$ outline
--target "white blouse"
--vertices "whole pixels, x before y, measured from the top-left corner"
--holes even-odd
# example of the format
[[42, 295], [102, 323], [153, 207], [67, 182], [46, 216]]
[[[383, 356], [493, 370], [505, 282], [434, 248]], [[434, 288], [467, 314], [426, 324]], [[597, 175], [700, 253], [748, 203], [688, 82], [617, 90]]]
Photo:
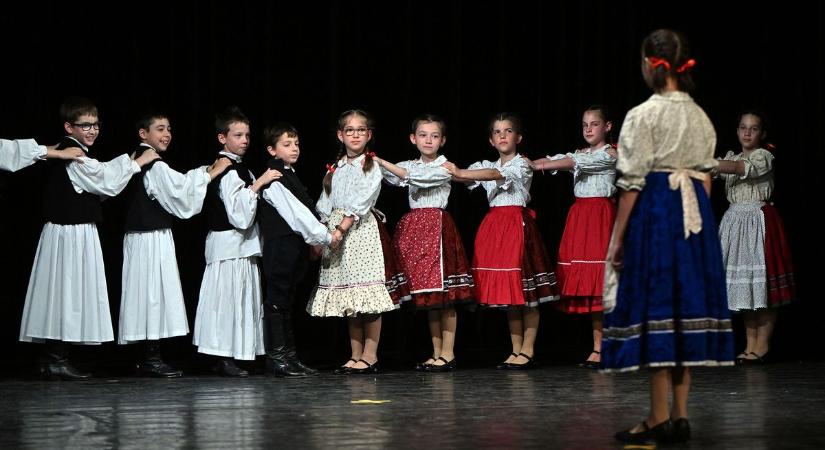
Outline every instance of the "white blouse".
[[12, 140], [0, 139], [0, 169], [8, 171], [16, 171], [31, 165], [38, 161], [46, 158], [47, 150], [45, 146], [38, 145], [34, 139], [16, 140]]
[[365, 173], [362, 166], [365, 156], [362, 154], [348, 163], [346, 156], [339, 160], [332, 178], [331, 192], [327, 195], [326, 190], [322, 190], [321, 196], [316, 204], [316, 209], [324, 223], [335, 208], [344, 211], [345, 215], [353, 217], [356, 221], [368, 215], [376, 203], [380, 193], [382, 174], [378, 164], [374, 162], [373, 168]]
[[301, 235], [305, 242], [310, 245], [328, 245], [332, 238], [326, 227], [319, 222], [309, 209], [286, 188], [280, 183], [276, 181], [270, 184], [268, 188], [263, 191], [262, 196], [266, 202], [273, 206], [291, 229]]
[[[614, 195], [616, 191], [615, 183], [616, 173], [616, 159], [607, 151], [611, 145], [607, 145], [597, 149], [590, 148], [553, 156], [547, 156], [548, 159], [556, 160], [568, 157], [574, 161], [573, 177], [574, 185], [574, 195], [581, 198], [610, 197]], [[558, 172], [553, 170], [554, 175]]]
[[451, 188], [451, 176], [447, 170], [440, 165], [447, 161], [446, 156], [440, 155], [433, 161], [424, 163], [421, 159], [399, 162], [397, 166], [407, 170], [407, 175], [403, 180], [382, 167], [382, 172], [385, 182], [395, 186], [408, 187], [410, 209], [421, 208], [435, 208], [446, 209]]
[[[222, 231], [210, 231], [207, 236], [205, 247], [206, 264], [223, 260], [262, 255], [257, 223], [255, 223], [258, 195], [248, 187], [235, 170], [227, 172], [220, 180], [219, 195], [224, 205], [229, 223], [235, 228], [230, 230]], [[231, 153], [223, 151], [219, 153], [235, 161], [240, 161], [240, 157]], [[256, 178], [251, 173], [253, 181]]]
[[774, 155], [769, 151], [762, 148], [754, 149], [749, 155], [744, 156], [741, 152], [737, 154], [730, 150], [723, 159], [729, 161], [743, 161], [745, 168], [745, 174], [741, 176], [734, 174], [720, 174], [725, 180], [725, 187], [727, 199], [731, 203], [767, 202], [770, 198], [774, 188], [773, 165]]
[[619, 174], [617, 187], [627, 190], [640, 190], [644, 188], [646, 175], [651, 171], [683, 168], [706, 172], [717, 167], [719, 163], [713, 157], [716, 141], [716, 134], [712, 124], [706, 114], [687, 93], [678, 91], [652, 95], [648, 100], [632, 109], [627, 114], [619, 135], [617, 170]]
[[487, 193], [488, 202], [491, 207], [502, 206], [526, 206], [531, 199], [529, 192], [532, 180], [533, 173], [525, 159], [517, 153], [512, 159], [502, 165], [501, 158], [495, 162], [485, 160], [474, 163], [468, 167], [468, 170], [483, 169], [497, 169], [502, 175], [504, 180], [475, 181], [468, 185], [468, 189], [474, 189], [479, 186], [483, 187]]

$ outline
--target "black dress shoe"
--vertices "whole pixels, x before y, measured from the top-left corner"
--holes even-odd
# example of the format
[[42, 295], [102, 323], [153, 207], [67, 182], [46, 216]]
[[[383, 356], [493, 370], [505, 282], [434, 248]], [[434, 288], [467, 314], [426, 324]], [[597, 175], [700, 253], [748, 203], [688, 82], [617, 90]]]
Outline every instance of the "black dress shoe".
[[646, 421], [642, 421], [643, 431], [636, 433], [632, 433], [628, 430], [618, 432], [614, 435], [615, 439], [628, 444], [644, 444], [653, 441], [660, 443], [667, 443], [673, 441], [673, 425], [672, 420], [668, 419], [652, 428], [647, 425]]
[[[347, 365], [343, 365], [333, 371], [334, 374], [339, 375], [343, 375], [348, 374], [352, 371], [351, 367], [345, 366]], [[357, 360], [351, 358], [346, 362], [356, 362], [357, 364]]]
[[[500, 370], [503, 369], [507, 369], [511, 363], [507, 363], [506, 361], [498, 364], [495, 368]], [[511, 353], [510, 357], [511, 356], [516, 357], [519, 355], [515, 353]]]
[[686, 442], [690, 439], [691, 433], [690, 424], [687, 418], [681, 418], [673, 421], [673, 442], [681, 443]]
[[378, 362], [371, 364], [361, 358], [358, 362], [364, 363], [367, 367], [363, 368], [359, 368], [351, 367], [349, 373], [352, 374], [374, 374], [379, 372]]
[[217, 373], [222, 376], [229, 377], [244, 378], [249, 376], [248, 372], [236, 366], [235, 362], [230, 358], [223, 358], [213, 367], [213, 371]]
[[[598, 369], [601, 362], [597, 361], [586, 360], [578, 366], [590, 369]], [[594, 353], [600, 355], [600, 351], [593, 350], [590, 354]]]
[[307, 375], [314, 375], [318, 374], [318, 370], [312, 368], [306, 365], [296, 357], [297, 358], [290, 358], [290, 362], [295, 366], [296, 366]]
[[745, 358], [741, 360], [741, 365], [762, 365], [766, 363], [765, 356], [768, 354], [766, 353], [760, 356], [754, 352], [750, 352], [749, 355], [751, 355], [755, 358]]
[[505, 369], [512, 370], [526, 370], [535, 368], [538, 364], [534, 361], [533, 357], [520, 352], [517, 356], [521, 356], [527, 359], [528, 361], [522, 364], [510, 363]]
[[171, 367], [161, 360], [156, 361], [143, 361], [136, 364], [138, 376], [147, 376], [159, 378], [175, 378], [180, 377], [184, 374], [182, 371]]
[[64, 359], [58, 359], [41, 365], [40, 370], [41, 376], [47, 379], [57, 380], [56, 379], [72, 381], [81, 381], [90, 379], [92, 374], [84, 372], [77, 369], [70, 364], [67, 359], [63, 358]]
[[445, 363], [441, 365], [432, 364], [425, 370], [428, 372], [446, 372], [451, 371], [456, 369], [457, 364], [455, 358], [454, 358], [448, 362], [444, 357], [437, 358]]
[[[415, 372], [416, 371], [426, 371], [428, 367], [432, 366], [434, 364], [430, 363], [422, 362], [418, 362], [414, 367]], [[435, 358], [428, 358], [431, 359], [437, 359]]]

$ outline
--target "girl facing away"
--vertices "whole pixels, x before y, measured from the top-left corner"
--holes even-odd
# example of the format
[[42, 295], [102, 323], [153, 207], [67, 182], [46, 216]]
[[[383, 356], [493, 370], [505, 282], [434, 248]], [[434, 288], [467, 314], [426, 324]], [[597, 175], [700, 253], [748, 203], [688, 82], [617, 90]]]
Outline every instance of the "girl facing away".
[[[619, 139], [617, 169], [619, 174], [617, 185], [621, 191], [616, 221], [607, 256], [604, 303], [606, 312], [601, 366], [607, 371], [627, 371], [648, 368], [650, 378], [650, 413], [638, 426], [615, 434], [616, 439], [628, 443], [687, 441], [690, 437], [687, 404], [693, 366], [717, 366], [733, 364], [732, 331], [727, 305], [721, 250], [709, 198], [710, 180], [707, 172], [719, 165], [713, 156], [716, 139], [714, 128], [704, 112], [685, 91], [693, 87], [689, 69], [696, 63], [690, 58], [688, 42], [673, 30], [660, 29], [647, 36], [642, 43], [642, 75], [654, 94], [646, 101], [630, 110], [625, 118]], [[614, 271], [619, 271], [617, 290], [613, 283], [616, 278]], [[672, 407], [668, 404], [672, 390]]]
[[575, 202], [569, 212], [561, 241], [556, 271], [560, 287], [561, 301], [554, 303], [560, 311], [570, 314], [590, 314], [592, 318], [593, 345], [591, 354], [581, 366], [597, 369], [600, 361], [603, 317], [602, 292], [604, 281], [605, 258], [615, 217], [616, 207], [613, 198], [616, 192], [615, 183], [616, 150], [608, 143], [612, 125], [606, 106], [594, 105], [585, 110], [582, 119], [582, 135], [589, 147], [564, 154], [559, 154], [536, 160], [530, 165], [535, 170], [552, 170], [555, 175], [559, 169], [573, 172]]
[[731, 205], [722, 218], [719, 231], [727, 279], [728, 306], [730, 310], [742, 313], [746, 332], [746, 348], [735, 358], [738, 364], [762, 363], [770, 348], [770, 341], [777, 318], [778, 307], [790, 302], [795, 296], [794, 273], [790, 250], [782, 220], [770, 200], [774, 187], [772, 144], [766, 144], [767, 126], [764, 113], [754, 110], [749, 110], [740, 114], [737, 135], [742, 148], [738, 154], [730, 150], [719, 164], [718, 172], [725, 182], [725, 194]]
[[375, 373], [379, 370], [377, 353], [381, 330], [381, 314], [397, 308], [399, 285], [407, 282], [388, 267], [394, 267], [391, 248], [383, 243], [380, 223], [372, 211], [380, 193], [382, 177], [381, 170], [375, 163], [374, 154], [368, 151], [368, 144], [372, 138], [373, 124], [366, 112], [359, 110], [349, 110], [339, 116], [337, 136], [342, 145], [336, 162], [329, 166], [324, 181], [324, 189], [316, 205], [316, 210], [332, 235], [333, 245], [323, 250], [318, 287], [307, 306], [307, 311], [315, 317], [347, 317], [352, 357], [335, 372], [339, 374], [362, 374]]
[[402, 267], [409, 280], [411, 294], [416, 308], [427, 310], [429, 327], [433, 349], [432, 356], [422, 363], [416, 364], [416, 370], [436, 372], [450, 371], [456, 368], [454, 346], [457, 323], [456, 305], [474, 304], [473, 282], [464, 248], [452, 217], [446, 210], [451, 187], [452, 175], [442, 166], [448, 160], [438, 152], [446, 142], [446, 126], [444, 120], [434, 115], [425, 114], [413, 119], [410, 141], [417, 147], [419, 158], [394, 164], [376, 157], [383, 171], [385, 181], [392, 185], [408, 187], [410, 211], [402, 217], [396, 228], [393, 245]]
[[517, 153], [517, 145], [522, 141], [521, 120], [513, 113], [500, 113], [491, 120], [489, 142], [497, 150], [499, 158], [496, 162], [482, 161], [474, 163], [467, 169], [459, 169], [449, 162], [444, 165], [457, 181], [468, 183], [470, 190], [480, 186], [485, 189], [490, 208], [483, 220], [476, 235], [472, 267], [478, 303], [484, 306], [506, 309], [513, 351], [506, 360], [496, 367], [502, 369], [527, 369], [535, 367], [534, 349], [540, 317], [538, 304], [558, 298], [556, 281], [532, 211], [525, 207], [531, 198], [529, 192], [533, 174], [528, 160]]

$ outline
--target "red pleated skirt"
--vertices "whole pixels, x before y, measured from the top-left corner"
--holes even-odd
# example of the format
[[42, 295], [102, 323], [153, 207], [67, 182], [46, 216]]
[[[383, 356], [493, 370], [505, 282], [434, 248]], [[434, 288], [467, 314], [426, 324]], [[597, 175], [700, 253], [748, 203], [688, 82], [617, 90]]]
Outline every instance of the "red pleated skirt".
[[779, 306], [788, 303], [796, 297], [796, 289], [792, 259], [790, 249], [783, 222], [774, 205], [766, 204], [761, 207], [764, 216], [765, 224], [765, 257], [768, 295], [768, 304], [772, 306]]

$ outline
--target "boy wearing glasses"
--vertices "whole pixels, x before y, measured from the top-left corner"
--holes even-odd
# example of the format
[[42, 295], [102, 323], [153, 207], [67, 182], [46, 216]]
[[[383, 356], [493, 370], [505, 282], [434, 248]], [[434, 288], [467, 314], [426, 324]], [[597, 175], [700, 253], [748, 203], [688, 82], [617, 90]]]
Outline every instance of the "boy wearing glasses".
[[[209, 182], [223, 172], [230, 164], [227, 158], [219, 158], [213, 166], [193, 169], [184, 174], [171, 169], [167, 163], [159, 159], [144, 166], [141, 173], [133, 176], [127, 187], [128, 204], [123, 245], [123, 264], [118, 344], [126, 344], [140, 342], [141, 356], [136, 366], [139, 375], [167, 378], [180, 377], [182, 372], [166, 364], [161, 357], [159, 339], [187, 335], [189, 331], [171, 227], [175, 217], [187, 219], [201, 211]], [[172, 139], [171, 125], [165, 114], [147, 113], [138, 120], [136, 128], [141, 141], [133, 157], [139, 157], [148, 150], [165, 153]]]
[[[67, 343], [96, 344], [113, 340], [113, 334], [101, 248], [95, 223], [101, 219], [101, 197], [117, 195], [139, 169], [159, 156], [152, 150], [134, 161], [126, 154], [104, 163], [83, 155], [79, 161], [48, 160], [44, 215], [46, 222], [41, 233], [28, 287], [21, 324], [20, 341], [44, 343], [39, 372], [45, 377], [72, 380], [88, 379], [90, 374], [79, 371], [69, 363]], [[94, 104], [84, 98], [69, 98], [61, 105], [60, 113], [66, 135], [56, 148], [80, 147], [87, 154], [99, 134], [98, 112]]]

